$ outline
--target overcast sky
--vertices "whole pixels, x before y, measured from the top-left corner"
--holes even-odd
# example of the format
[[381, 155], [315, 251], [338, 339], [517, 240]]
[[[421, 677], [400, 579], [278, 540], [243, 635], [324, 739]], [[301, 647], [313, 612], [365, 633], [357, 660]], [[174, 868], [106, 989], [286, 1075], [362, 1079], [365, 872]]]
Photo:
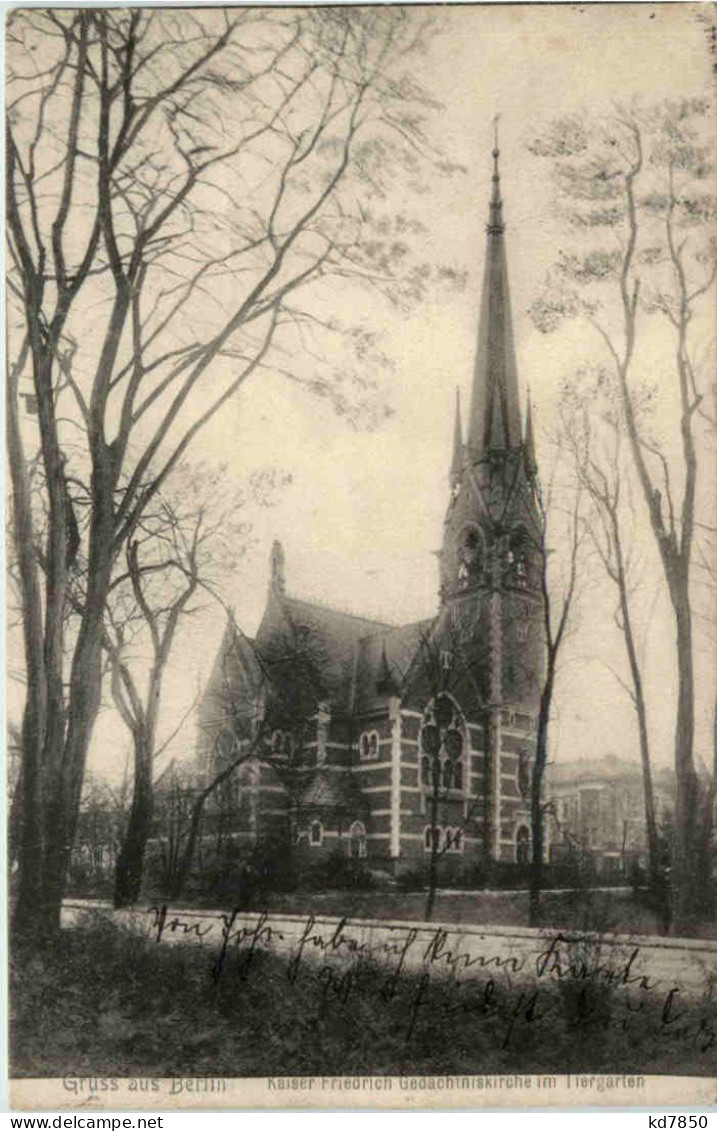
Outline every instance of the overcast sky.
[[[605, 109], [612, 98], [656, 100], [670, 93], [704, 93], [710, 67], [703, 34], [689, 5], [448, 5], [441, 10], [442, 29], [419, 64], [418, 80], [444, 105], [432, 122], [449, 160], [467, 166], [467, 175], [436, 182], [434, 190], [409, 206], [429, 226], [424, 256], [468, 273], [464, 291], [436, 295], [408, 318], [380, 302], [349, 312], [383, 335], [381, 345], [395, 365], [383, 382], [394, 414], [374, 433], [356, 432], [300, 391], [275, 381], [248, 389], [194, 449], [193, 458], [228, 459], [228, 477], [239, 482], [252, 467], [276, 465], [294, 476], [278, 505], [255, 516], [256, 547], [235, 578], [227, 580], [226, 596], [248, 634], [256, 629], [265, 601], [271, 541], [278, 537], [285, 546], [288, 591], [399, 623], [433, 614], [436, 608], [438, 578], [435, 551], [440, 547], [445, 509], [455, 386], [461, 388], [467, 417], [485, 241], [493, 116], [499, 112], [502, 184], [521, 396], [529, 384], [541, 426], [548, 423], [558, 380], [596, 348], [586, 331], [545, 338], [534, 329], [526, 312], [559, 246], [560, 232], [551, 213], [548, 169], [529, 155], [525, 145], [554, 115], [580, 108]], [[638, 757], [634, 724], [624, 695], [599, 658], [621, 661], [620, 640], [611, 629], [612, 604], [592, 599], [584, 609], [559, 691], [553, 753], [564, 760], [606, 753]], [[222, 613], [210, 610], [196, 618], [180, 639], [181, 655], [169, 674], [163, 719], [168, 732], [209, 671], [223, 628]], [[655, 580], [646, 642], [658, 761], [670, 758], [673, 676], [664, 634], [672, 635], [667, 608]], [[96, 770], [116, 761], [116, 741], [126, 745], [125, 734], [107, 713], [100, 722], [90, 764]], [[173, 746], [178, 757], [190, 755], [195, 730], [189, 724]], [[703, 656], [701, 679], [711, 679]], [[700, 734], [706, 736], [706, 713], [700, 720]]]

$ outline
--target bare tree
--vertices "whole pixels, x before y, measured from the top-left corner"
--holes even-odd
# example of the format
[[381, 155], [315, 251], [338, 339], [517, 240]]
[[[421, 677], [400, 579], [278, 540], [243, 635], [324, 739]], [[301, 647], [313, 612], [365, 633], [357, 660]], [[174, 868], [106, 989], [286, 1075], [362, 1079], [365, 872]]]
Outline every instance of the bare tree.
[[[131, 615], [118, 616], [110, 601], [107, 607], [107, 627], [104, 639], [110, 665], [112, 695], [119, 714], [132, 735], [133, 757], [133, 786], [130, 807], [115, 870], [114, 905], [119, 908], [134, 903], [139, 898], [146, 845], [150, 833], [153, 805], [153, 767], [165, 744], [157, 748], [157, 732], [161, 707], [163, 682], [182, 617], [192, 610], [190, 603], [201, 581], [198, 554], [202, 522], [199, 516], [192, 530], [181, 531], [170, 508], [159, 499], [162, 526], [152, 521], [155, 516], [147, 515], [142, 521], [136, 535], [126, 546], [126, 569], [136, 607], [149, 633], [152, 657], [145, 691], [141, 689], [128, 656], [128, 630], [131, 626]], [[142, 560], [141, 552], [147, 545], [154, 546], [163, 534], [171, 543], [172, 561], [156, 562], [167, 575], [177, 572], [182, 581], [172, 586], [172, 576], [164, 576], [160, 603], [153, 603], [143, 579], [148, 567]]]
[[158, 776], [155, 784], [156, 798], [153, 808], [153, 828], [160, 887], [166, 895], [180, 894], [177, 888], [177, 877], [181, 864], [183, 848], [197, 794], [198, 785], [194, 769], [177, 764], [173, 759]]
[[[79, 806], [88, 745], [101, 700], [101, 655], [106, 603], [115, 565], [148, 508], [197, 435], [248, 382], [266, 372], [274, 349], [300, 354], [311, 328], [332, 327], [322, 285], [356, 279], [406, 299], [424, 280], [409, 254], [410, 225], [386, 217], [383, 188], [406, 169], [415, 174], [429, 150], [421, 121], [430, 102], [403, 67], [421, 40], [421, 16], [404, 9], [231, 9], [184, 10], [138, 9], [16, 10], [8, 20], [7, 207], [10, 311], [7, 395], [8, 449], [27, 688], [22, 734], [23, 821], [15, 925], [36, 933], [56, 930]], [[86, 602], [67, 641], [68, 588], [80, 553], [86, 565]], [[287, 374], [346, 410], [346, 386], [321, 375], [303, 376], [300, 365]], [[42, 535], [38, 528], [26, 451], [37, 443], [43, 475]], [[70, 486], [74, 477], [88, 484], [84, 524], [79, 523]], [[38, 436], [31, 437], [20, 412], [28, 381]]]
[[[214, 467], [181, 465], [168, 485], [147, 508], [125, 548], [125, 562], [112, 581], [107, 608], [104, 646], [109, 658], [112, 695], [119, 714], [130, 731], [133, 747], [134, 789], [122, 845], [117, 861], [114, 901], [117, 908], [135, 902], [139, 898], [145, 852], [152, 824], [154, 763], [166, 752], [196, 706], [196, 699], [161, 743], [157, 742], [164, 678], [183, 620], [198, 609], [193, 600], [202, 593], [215, 598], [245, 552], [251, 532], [246, 510], [249, 502], [269, 503], [274, 488], [287, 477], [267, 470], [251, 476], [248, 488], [229, 492], [225, 465]], [[148, 637], [150, 658], [141, 644]], [[147, 676], [143, 689], [139, 674]]]
[[[717, 276], [717, 245], [714, 238], [715, 200], [708, 187], [713, 165], [704, 125], [710, 110], [709, 99], [681, 99], [648, 109], [616, 107], [610, 116], [591, 122], [575, 116], [557, 122], [547, 136], [534, 141], [532, 151], [553, 161], [563, 216], [577, 236], [589, 239], [589, 246], [562, 253], [547, 291], [532, 307], [536, 324], [545, 331], [554, 330], [564, 317], [583, 317], [594, 330], [606, 354], [619, 390], [625, 433], [662, 576], [671, 604], [675, 630], [674, 656], [678, 682], [674, 750], [677, 791], [672, 868], [673, 925], [684, 931], [699, 908], [700, 894], [693, 863], [700, 822], [699, 788], [694, 753], [695, 716], [694, 623], [690, 587], [700, 475], [699, 444], [705, 412], [704, 389], [700, 389], [701, 364], [700, 317]], [[647, 425], [641, 404], [657, 392], [639, 381], [639, 351], [652, 337], [645, 324], [650, 317], [661, 318], [673, 344], [670, 370], [663, 380], [663, 396], [670, 406], [663, 418], [675, 421], [675, 440]]]
[[[563, 647], [574, 607], [579, 574], [581, 540], [580, 513], [582, 493], [578, 484], [567, 492], [568, 505], [566, 509], [556, 495], [555, 475], [544, 489], [536, 476], [532, 484], [536, 507], [536, 530], [531, 532], [534, 543], [534, 558], [539, 575], [545, 656], [545, 667], [541, 683], [536, 734], [536, 749], [531, 780], [531, 856], [529, 922], [534, 926], [539, 924], [545, 842], [544, 833], [546, 810], [544, 782], [549, 753], [549, 736], [555, 689]], [[553, 543], [559, 541], [564, 546], [560, 592], [556, 592], [557, 580], [550, 559], [556, 548]], [[556, 470], [561, 467], [560, 451], [554, 465]]]
[[128, 774], [115, 786], [88, 773], [85, 780], [76, 836], [71, 855], [70, 879], [81, 891], [104, 895], [111, 884], [113, 871], [120, 851], [125, 818], [130, 794], [130, 779]]
[[629, 468], [625, 468], [623, 455], [624, 437], [620, 416], [620, 399], [607, 373], [600, 368], [592, 382], [585, 371], [564, 387], [561, 407], [563, 435], [571, 453], [577, 476], [593, 506], [591, 512], [583, 514], [582, 521], [604, 571], [617, 593], [616, 625], [623, 638], [629, 671], [629, 683], [611, 668], [633, 705], [636, 715], [642, 776], [650, 878], [654, 897], [664, 899], [653, 782], [647, 704], [633, 608], [634, 589], [633, 570], [634, 547], [629, 531], [634, 529], [636, 519]]
[[6, 743], [6, 793], [8, 801], [8, 863], [11, 873], [16, 863], [19, 853], [19, 839], [22, 817], [21, 761], [22, 755], [22, 747], [21, 736], [16, 726], [8, 723]]

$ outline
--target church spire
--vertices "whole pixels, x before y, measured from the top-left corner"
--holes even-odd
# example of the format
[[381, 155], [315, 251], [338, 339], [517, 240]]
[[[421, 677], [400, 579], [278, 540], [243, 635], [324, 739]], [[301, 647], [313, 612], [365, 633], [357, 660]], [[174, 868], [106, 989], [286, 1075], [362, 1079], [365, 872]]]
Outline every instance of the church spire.
[[456, 408], [454, 430], [453, 451], [450, 472], [450, 480], [451, 486], [455, 485], [461, 477], [463, 465], [463, 440], [460, 399], [460, 393], [458, 388], [456, 388]]
[[537, 463], [535, 449], [534, 433], [532, 415], [532, 407], [530, 395], [530, 390], [528, 389], [525, 431], [525, 438], [523, 450], [524, 464], [526, 475], [531, 480], [537, 473]]
[[516, 358], [511, 316], [500, 184], [499, 155], [496, 130], [495, 144], [492, 152], [493, 168], [482, 297], [469, 429], [468, 444], [473, 460], [481, 459], [489, 453], [518, 447], [522, 441]]
[[274, 540], [272, 547], [270, 558], [270, 575], [269, 592], [280, 596], [284, 596], [286, 592], [285, 571], [285, 556], [282, 544], [279, 540]]

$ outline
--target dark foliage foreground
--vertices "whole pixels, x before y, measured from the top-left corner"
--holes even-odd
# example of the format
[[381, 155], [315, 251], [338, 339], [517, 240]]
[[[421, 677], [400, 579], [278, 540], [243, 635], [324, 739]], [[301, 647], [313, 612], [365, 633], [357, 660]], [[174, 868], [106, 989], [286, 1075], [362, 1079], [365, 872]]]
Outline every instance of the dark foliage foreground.
[[717, 1068], [717, 1003], [666, 1002], [663, 995], [649, 993], [641, 1007], [639, 990], [632, 991], [628, 1010], [624, 988], [589, 979], [511, 989], [486, 977], [460, 981], [437, 976], [397, 975], [388, 968], [361, 962], [348, 972], [304, 962], [297, 966], [262, 951], [228, 950], [218, 971], [216, 950], [192, 944], [160, 945], [96, 917], [82, 926], [63, 931], [51, 946], [25, 954], [16, 943], [11, 971], [11, 1071], [14, 1076], [173, 1076], [227, 1076], [548, 1072], [615, 1072], [714, 1075]]

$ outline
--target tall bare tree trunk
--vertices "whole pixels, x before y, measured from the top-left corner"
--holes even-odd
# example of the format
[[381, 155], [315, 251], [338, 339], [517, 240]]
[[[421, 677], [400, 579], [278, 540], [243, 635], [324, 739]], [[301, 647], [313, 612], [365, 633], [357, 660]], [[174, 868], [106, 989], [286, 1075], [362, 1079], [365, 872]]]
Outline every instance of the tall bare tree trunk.
[[[82, 616], [71, 670], [66, 714], [56, 690], [62, 682], [62, 648], [48, 645], [46, 627], [40, 683], [28, 696], [23, 729], [28, 731], [28, 743], [23, 742], [23, 783], [30, 783], [23, 811], [23, 845], [32, 848], [29, 856], [23, 851], [20, 860], [18, 898], [14, 919], [14, 927], [47, 936], [58, 931], [70, 857], [77, 824], [88, 747], [101, 700], [102, 668], [101, 660], [103, 616], [113, 558], [113, 482], [111, 489], [98, 492], [91, 521], [89, 582], [85, 610]], [[43, 733], [36, 733], [40, 715], [37, 704], [53, 702], [54, 708], [45, 712]], [[99, 474], [106, 477], [106, 467]]]
[[671, 594], [677, 625], [678, 680], [678, 697], [675, 739], [676, 799], [675, 814], [675, 832], [671, 863], [672, 913], [673, 922], [678, 932], [687, 929], [698, 909], [699, 899], [696, 863], [699, 796], [693, 753], [694, 721], [694, 683], [690, 600], [686, 582], [683, 578]]
[[[30, 927], [40, 903], [43, 850], [43, 830], [40, 770], [42, 743], [45, 727], [46, 705], [44, 674], [42, 607], [34, 546], [35, 535], [30, 502], [30, 485], [18, 416], [18, 400], [11, 375], [6, 401], [8, 458], [12, 484], [12, 510], [21, 586], [21, 597], [27, 688], [21, 735], [21, 766], [18, 789], [22, 789], [23, 802], [18, 831], [19, 886], [13, 921], [15, 928], [24, 931]], [[23, 363], [18, 362], [20, 372]]]
[[178, 852], [175, 867], [171, 869], [168, 876], [167, 893], [170, 898], [177, 899], [182, 893], [193, 862], [200, 830], [203, 811], [206, 800], [209, 795], [207, 791], [202, 791], [193, 804], [184, 849]]
[[137, 903], [140, 897], [145, 857], [154, 813], [153, 781], [153, 764], [152, 751], [148, 749], [144, 734], [140, 731], [134, 735], [134, 784], [131, 806], [115, 867], [114, 908], [121, 908]]
[[667, 893], [663, 890], [651, 763], [646, 700], [633, 629], [627, 586], [627, 577], [617, 512], [613, 509], [608, 509], [609, 517], [612, 524], [616, 561], [616, 581], [618, 586], [623, 635], [627, 653], [633, 687], [634, 703], [638, 724], [638, 732], [641, 762], [649, 865], [650, 883], [654, 898], [658, 900], [660, 919], [666, 929], [669, 922], [669, 911]]
[[424, 916], [426, 921], [431, 921], [435, 905], [438, 878], [438, 864], [439, 848], [437, 830], [439, 803], [439, 782], [440, 764], [437, 757], [433, 766], [433, 788], [430, 801], [430, 824], [431, 846], [428, 877], [428, 888]]
[[543, 785], [548, 753], [548, 732], [555, 677], [554, 660], [549, 656], [547, 673], [541, 694], [536, 739], [536, 753], [531, 782], [531, 837], [532, 843], [529, 891], [529, 923], [532, 928], [538, 926], [540, 919], [540, 900], [542, 888], [544, 845], [543, 810]]

